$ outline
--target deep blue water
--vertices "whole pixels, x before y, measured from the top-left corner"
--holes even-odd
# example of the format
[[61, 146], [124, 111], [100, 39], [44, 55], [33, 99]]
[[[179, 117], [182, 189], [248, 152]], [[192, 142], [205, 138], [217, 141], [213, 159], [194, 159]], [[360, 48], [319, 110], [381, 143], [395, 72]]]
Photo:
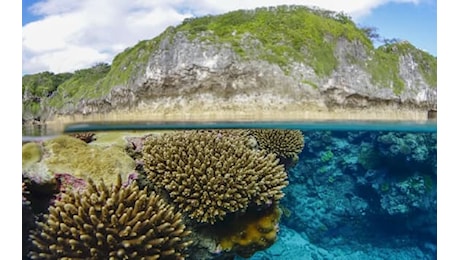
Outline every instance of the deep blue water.
[[[114, 123], [82, 124], [69, 125], [64, 129], [64, 133], [85, 132], [102, 132], [120, 130], [153, 130], [226, 129], [282, 129], [301, 130], [305, 144], [299, 155], [298, 162], [287, 170], [289, 184], [283, 191], [285, 195], [281, 200], [282, 215], [280, 221], [278, 237], [275, 243], [270, 247], [253, 255], [250, 259], [256, 260], [281, 259], [436, 259], [437, 247], [437, 155], [436, 122], [410, 122], [334, 121], [296, 122], [216, 122], [208, 123], [172, 122], [154, 123], [142, 122], [134, 124]], [[23, 141], [35, 141], [47, 135], [51, 139], [56, 133], [46, 133], [34, 134], [30, 132], [23, 137]]]

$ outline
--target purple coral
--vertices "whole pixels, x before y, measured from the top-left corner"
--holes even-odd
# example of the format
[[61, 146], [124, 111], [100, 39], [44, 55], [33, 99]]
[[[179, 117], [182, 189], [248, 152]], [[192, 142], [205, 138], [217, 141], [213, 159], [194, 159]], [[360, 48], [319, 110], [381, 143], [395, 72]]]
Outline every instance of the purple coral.
[[64, 193], [68, 190], [74, 190], [80, 193], [83, 192], [87, 185], [87, 181], [81, 178], [75, 177], [74, 175], [67, 173], [56, 173], [55, 176], [57, 182], [58, 188], [59, 193], [55, 196], [55, 200], [60, 200], [62, 193]]
[[128, 177], [126, 182], [124, 184], [123, 182], [123, 187], [127, 187], [128, 186], [136, 180], [138, 179], [138, 174], [137, 172], [133, 172], [129, 174], [128, 173]]

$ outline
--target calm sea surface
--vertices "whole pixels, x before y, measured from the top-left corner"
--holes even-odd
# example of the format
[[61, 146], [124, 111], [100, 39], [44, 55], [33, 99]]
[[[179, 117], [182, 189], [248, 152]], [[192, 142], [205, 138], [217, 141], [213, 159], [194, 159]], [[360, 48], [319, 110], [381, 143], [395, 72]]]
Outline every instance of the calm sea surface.
[[[62, 132], [53, 131], [45, 126], [23, 128], [23, 143], [47, 140], [59, 135], [83, 132], [93, 132], [97, 134], [120, 131], [150, 131], [208, 129], [271, 129], [300, 130], [303, 136], [304, 144], [302, 151], [298, 153], [298, 161], [286, 170], [289, 183], [283, 190], [284, 196], [280, 201], [281, 214], [276, 241], [270, 246], [251, 255], [249, 259], [401, 259], [436, 259], [437, 249], [437, 231], [436, 227], [437, 211], [437, 126], [435, 121], [421, 122], [328, 121], [305, 121], [265, 122], [156, 122], [77, 124], [67, 125]], [[245, 259], [239, 255], [234, 259]], [[220, 259], [217, 253], [213, 259]]]
[[[284, 122], [280, 121], [270, 122], [271, 121], [255, 122], [223, 122], [219, 121], [213, 122], [168, 122], [147, 122], [121, 123], [117, 122], [113, 123], [109, 122], [105, 123], [76, 123], [65, 126], [63, 132], [69, 133], [74, 132], [97, 131], [113, 131], [136, 130], [154, 130], [177, 129], [243, 129], [260, 128], [271, 129], [275, 128], [290, 129], [295, 129], [307, 131], [315, 130], [320, 131], [388, 131], [415, 132], [436, 132], [436, 121], [390, 121], [386, 122], [378, 121], [288, 121]], [[23, 126], [22, 131], [25, 138], [33, 136], [43, 136], [60, 134], [60, 132], [45, 125], [36, 125], [34, 126]]]

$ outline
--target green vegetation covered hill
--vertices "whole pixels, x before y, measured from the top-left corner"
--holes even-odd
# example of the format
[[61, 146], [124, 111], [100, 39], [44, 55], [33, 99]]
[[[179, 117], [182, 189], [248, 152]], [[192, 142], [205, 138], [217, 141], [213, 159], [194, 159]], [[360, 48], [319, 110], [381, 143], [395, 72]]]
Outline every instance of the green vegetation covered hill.
[[44, 101], [50, 101], [46, 105], [63, 107], [65, 100], [77, 102], [79, 99], [91, 97], [91, 94], [97, 93], [96, 83], [106, 75], [110, 69], [110, 65], [101, 63], [87, 69], [78, 70], [73, 73], [63, 73], [55, 74], [50, 72], [46, 72], [30, 75], [23, 76], [22, 83], [23, 107], [23, 118], [32, 117], [36, 118], [39, 117]]
[[23, 117], [28, 114], [29, 116], [38, 117], [40, 112], [40, 103], [43, 99], [51, 96], [58, 88], [61, 84], [71, 78], [73, 74], [71, 73], [66, 73], [56, 74], [49, 72], [44, 72], [36, 74], [23, 76], [22, 81], [23, 110]]
[[391, 87], [396, 95], [404, 90], [404, 83], [399, 74], [399, 61], [401, 56], [410, 55], [416, 59], [421, 74], [430, 87], [436, 88], [436, 73], [437, 59], [429, 54], [404, 41], [389, 42], [378, 48], [374, 48], [371, 37], [373, 32], [366, 28], [359, 28], [346, 14], [300, 6], [280, 6], [269, 8], [260, 8], [253, 10], [240, 10], [220, 15], [186, 19], [178, 26], [169, 28], [160, 35], [150, 40], [145, 40], [117, 55], [111, 65], [101, 64], [71, 73], [55, 74], [47, 72], [23, 76], [23, 115], [38, 117], [45, 107], [56, 110], [75, 105], [83, 99], [96, 99], [107, 95], [114, 86], [130, 86], [145, 70], [151, 56], [156, 52], [161, 50], [160, 43], [165, 40], [173, 41], [178, 32], [186, 34], [188, 39], [208, 44], [223, 45], [230, 45], [241, 61], [250, 60], [263, 60], [280, 66], [286, 74], [290, 74], [290, 66], [293, 62], [302, 63], [312, 68], [318, 77], [328, 77], [337, 67], [339, 62], [335, 50], [339, 40], [357, 43], [365, 49], [368, 58], [364, 60], [350, 56], [348, 62], [362, 67], [371, 75], [373, 83], [382, 87]]
[[[313, 67], [316, 73], [320, 75], [329, 75], [335, 67], [337, 62], [334, 56], [335, 41], [341, 37], [351, 41], [358, 40], [372, 50], [372, 43], [365, 33], [357, 28], [350, 18], [343, 14], [330, 11], [301, 7], [281, 6], [276, 8], [260, 8], [253, 11], [240, 10], [217, 16], [209, 16], [186, 20], [175, 30], [188, 32], [191, 38], [197, 37], [203, 40], [209, 40], [224, 43], [230, 43], [238, 54], [243, 58], [258, 58], [287, 67], [291, 61], [303, 62]], [[261, 43], [261, 50], [257, 50], [256, 57], [250, 56], [245, 47], [240, 44], [245, 37], [256, 39]], [[205, 32], [212, 32], [212, 34], [204, 33]]]

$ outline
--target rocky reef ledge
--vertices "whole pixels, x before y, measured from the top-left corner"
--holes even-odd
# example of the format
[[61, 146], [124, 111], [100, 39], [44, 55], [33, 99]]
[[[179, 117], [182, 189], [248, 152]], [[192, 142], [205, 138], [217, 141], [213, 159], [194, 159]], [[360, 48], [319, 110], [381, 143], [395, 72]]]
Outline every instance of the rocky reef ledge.
[[252, 122], [255, 121], [318, 121], [341, 120], [402, 121], [421, 121], [436, 120], [432, 118], [432, 112], [425, 109], [403, 108], [395, 106], [385, 106], [369, 108], [343, 108], [331, 109], [293, 104], [269, 108], [261, 104], [249, 104], [242, 106], [232, 106], [227, 103], [224, 108], [223, 102], [219, 105], [213, 102], [197, 105], [190, 105], [186, 107], [176, 108], [164, 106], [162, 109], [157, 108], [155, 109], [147, 107], [132, 109], [118, 109], [102, 113], [63, 115], [56, 116], [46, 122], [48, 126], [56, 128], [61, 128], [70, 123], [113, 122], [145, 121], [166, 122], [181, 121], [185, 122], [196, 121], [204, 122], [221, 121]]

